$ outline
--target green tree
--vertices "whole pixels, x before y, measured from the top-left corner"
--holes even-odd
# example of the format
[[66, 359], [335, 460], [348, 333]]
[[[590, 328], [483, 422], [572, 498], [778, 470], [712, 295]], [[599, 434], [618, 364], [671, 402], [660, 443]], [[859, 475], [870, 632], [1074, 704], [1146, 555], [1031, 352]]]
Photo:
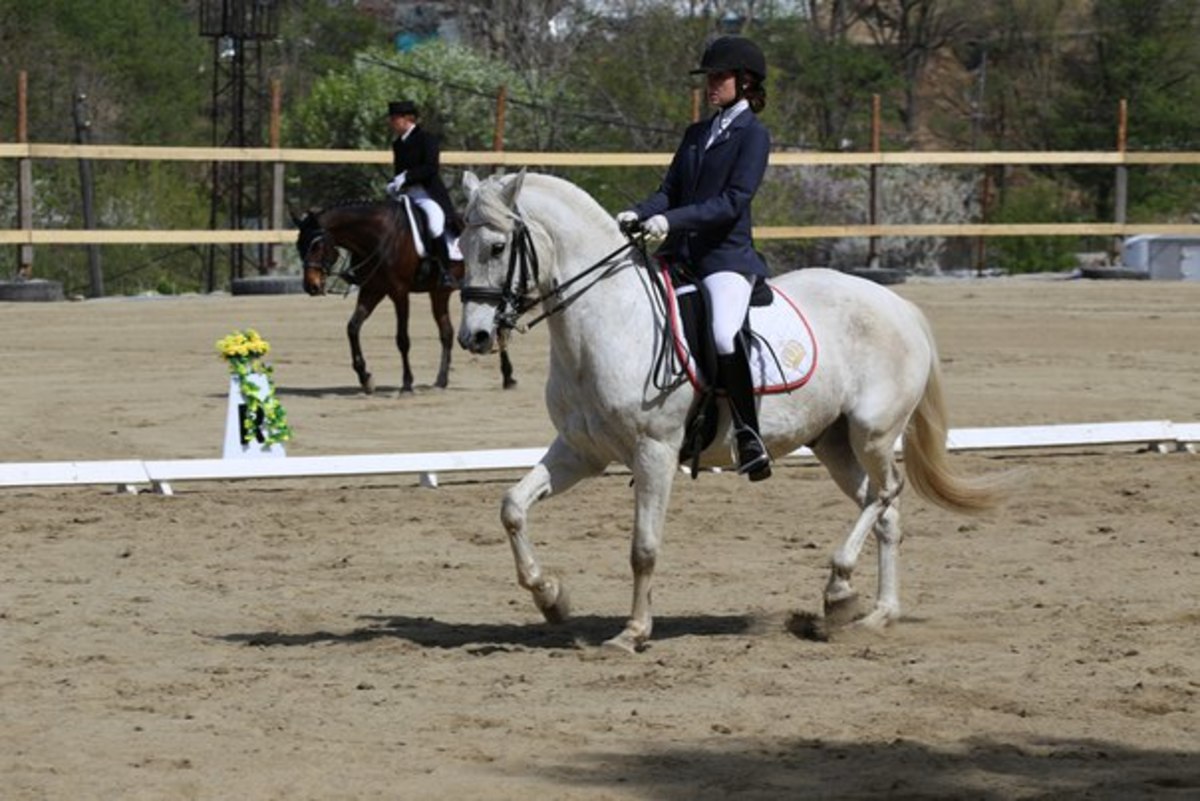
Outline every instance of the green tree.
[[[294, 105], [286, 116], [287, 142], [294, 147], [388, 151], [392, 135], [386, 124], [386, 106], [391, 99], [413, 99], [421, 110], [422, 124], [441, 136], [443, 150], [486, 150], [492, 147], [495, 127], [495, 98], [498, 85], [519, 85], [518, 75], [506, 65], [488, 60], [467, 49], [431, 41], [403, 54], [382, 47], [361, 51], [346, 68], [330, 72], [315, 82], [309, 97]], [[390, 164], [367, 167], [307, 165], [296, 171], [297, 179], [289, 190], [290, 200], [305, 205], [325, 205], [337, 199], [380, 196], [390, 172]], [[506, 129], [509, 146], [519, 149], [530, 145], [536, 135], [530, 118], [512, 114]], [[458, 182], [448, 175], [445, 183], [452, 188]]]
[[[1200, 6], [1191, 0], [1096, 0], [1091, 10], [1090, 35], [1064, 54], [1063, 84], [1043, 122], [1039, 142], [1047, 149], [1076, 150], [1112, 150], [1116, 145], [1118, 106], [1122, 98], [1128, 99], [1130, 116], [1129, 148], [1149, 150], [1181, 150], [1195, 147], [1200, 129], [1200, 106], [1193, 100], [1200, 96]], [[1164, 195], [1195, 202], [1194, 173], [1182, 171], [1131, 172], [1130, 193], [1131, 211], [1143, 203], [1161, 204]], [[1094, 212], [1099, 219], [1112, 219], [1115, 178], [1111, 168], [1072, 169], [1071, 178], [1093, 198]]]

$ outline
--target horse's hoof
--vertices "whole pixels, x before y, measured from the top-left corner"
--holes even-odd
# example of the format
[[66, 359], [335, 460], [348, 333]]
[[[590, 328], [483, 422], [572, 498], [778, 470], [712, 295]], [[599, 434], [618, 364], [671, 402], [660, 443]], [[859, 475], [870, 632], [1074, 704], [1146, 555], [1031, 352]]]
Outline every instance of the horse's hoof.
[[643, 645], [639, 639], [627, 630], [614, 637], [604, 641], [601, 646], [606, 652], [628, 654], [636, 654], [642, 649]]
[[365, 394], [370, 395], [374, 394], [375, 390], [375, 384], [372, 377], [369, 375], [364, 379], [360, 379], [360, 384], [362, 389]]
[[561, 624], [570, 618], [570, 603], [569, 596], [563, 584], [557, 578], [548, 578], [545, 583], [542, 592], [535, 596], [535, 601], [547, 622], [553, 624]]
[[872, 631], [881, 631], [889, 626], [899, 615], [894, 611], [883, 607], [877, 607], [868, 614], [853, 621], [851, 624], [854, 628]]
[[503, 385], [504, 390], [511, 389], [516, 387], [518, 383], [516, 379], [505, 379]]
[[847, 626], [862, 617], [860, 605], [860, 598], [857, 593], [853, 592], [843, 597], [834, 599], [827, 597], [824, 606], [824, 614], [827, 627], [836, 628]]

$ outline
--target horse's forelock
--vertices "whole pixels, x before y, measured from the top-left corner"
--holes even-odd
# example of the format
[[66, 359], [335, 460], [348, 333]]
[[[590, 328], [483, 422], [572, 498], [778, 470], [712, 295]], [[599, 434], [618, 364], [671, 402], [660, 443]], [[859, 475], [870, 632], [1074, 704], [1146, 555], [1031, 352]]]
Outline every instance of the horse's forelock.
[[511, 209], [504, 200], [502, 190], [503, 184], [499, 176], [492, 176], [480, 184], [469, 201], [465, 217], [466, 224], [470, 226], [489, 226], [505, 232], [509, 231], [517, 218], [515, 210]]

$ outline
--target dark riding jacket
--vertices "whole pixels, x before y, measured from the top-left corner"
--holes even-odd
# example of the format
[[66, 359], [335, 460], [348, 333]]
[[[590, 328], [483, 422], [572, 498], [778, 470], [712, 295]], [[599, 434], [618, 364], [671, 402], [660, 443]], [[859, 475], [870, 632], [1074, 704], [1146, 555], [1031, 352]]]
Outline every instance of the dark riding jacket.
[[704, 146], [712, 127], [712, 118], [692, 124], [686, 131], [659, 189], [633, 208], [641, 220], [663, 213], [669, 224], [669, 235], [656, 253], [689, 264], [699, 278], [722, 270], [767, 277], [766, 267], [752, 245], [751, 202], [764, 176], [770, 149], [770, 134], [750, 109], [739, 113], [706, 151]]
[[407, 137], [393, 139], [394, 174], [405, 173], [404, 189], [416, 186], [423, 187], [428, 194], [442, 209], [446, 216], [447, 225], [454, 229], [459, 229], [458, 218], [447, 189], [440, 177], [440, 148], [437, 136], [425, 131], [419, 125], [411, 129]]

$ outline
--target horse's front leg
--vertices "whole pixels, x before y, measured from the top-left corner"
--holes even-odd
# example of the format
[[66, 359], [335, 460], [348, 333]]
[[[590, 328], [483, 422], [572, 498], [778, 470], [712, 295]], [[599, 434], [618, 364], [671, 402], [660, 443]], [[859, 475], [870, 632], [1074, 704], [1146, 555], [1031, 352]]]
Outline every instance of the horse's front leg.
[[402, 383], [400, 393], [411, 393], [413, 389], [413, 376], [409, 359], [410, 341], [407, 328], [409, 309], [409, 294], [406, 290], [393, 292], [392, 298], [396, 314], [396, 330], [395, 341], [402, 359]]
[[506, 492], [502, 503], [501, 520], [508, 534], [520, 586], [530, 591], [536, 605], [548, 622], [557, 623], [564, 621], [569, 615], [569, 599], [560, 579], [542, 571], [526, 532], [528, 510], [534, 503], [555, 493], [561, 493], [582, 479], [599, 474], [605, 466], [578, 454], [558, 437], [539, 463], [532, 468], [521, 481]]
[[664, 528], [668, 503], [678, 463], [678, 444], [672, 446], [657, 440], [643, 438], [638, 444], [633, 466], [635, 493], [635, 514], [631, 553], [631, 565], [634, 577], [632, 611], [623, 631], [604, 643], [609, 647], [614, 647], [633, 652], [641, 649], [651, 636], [653, 621], [651, 603], [651, 583]]
[[441, 347], [441, 356], [438, 371], [434, 386], [443, 389], [448, 386], [448, 377], [451, 361], [451, 353], [454, 333], [449, 313], [449, 289], [433, 289], [431, 293], [431, 307], [436, 324], [438, 328]]
[[513, 375], [513, 369], [511, 361], [507, 352], [507, 345], [506, 341], [502, 339], [499, 346], [500, 352], [500, 363], [502, 378], [502, 384], [504, 389], [510, 389], [516, 386], [518, 382]]
[[359, 292], [357, 304], [347, 325], [347, 333], [351, 350], [352, 366], [357, 375], [361, 387], [365, 393], [372, 394], [375, 388], [371, 374], [367, 368], [360, 342], [360, 332], [363, 325], [372, 313], [382, 297], [382, 293], [365, 287]]

